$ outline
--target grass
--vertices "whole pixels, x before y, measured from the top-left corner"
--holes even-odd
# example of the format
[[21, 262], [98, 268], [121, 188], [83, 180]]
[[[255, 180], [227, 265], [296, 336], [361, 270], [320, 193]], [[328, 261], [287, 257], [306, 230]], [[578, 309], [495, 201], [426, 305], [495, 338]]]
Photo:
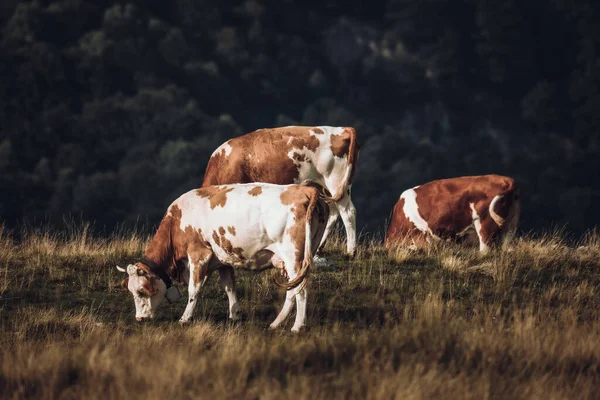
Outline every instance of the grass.
[[593, 232], [570, 246], [559, 234], [519, 238], [508, 252], [494, 252], [484, 257], [474, 250], [448, 245], [418, 253], [400, 249], [389, 256], [376, 239], [364, 239], [354, 260], [343, 257], [344, 240], [337, 235], [329, 240], [324, 253], [337, 267], [312, 270], [309, 287], [308, 332], [290, 334], [293, 313], [284, 328], [273, 332], [266, 329], [283, 304], [284, 292], [275, 287], [268, 273], [237, 272], [237, 291], [242, 309], [242, 321], [234, 324], [227, 321], [227, 299], [214, 276], [203, 290], [195, 324], [184, 328], [177, 324], [186, 302], [160, 306], [158, 320], [142, 324], [135, 322], [132, 297], [118, 286], [122, 275], [114, 268], [139, 258], [149, 238], [138, 233], [121, 232], [103, 240], [94, 236], [86, 224], [61, 233], [34, 229], [19, 233], [19, 240], [0, 226], [0, 389], [1, 398], [87, 398], [268, 398], [327, 399], [331, 398], [486, 399], [572, 399], [597, 398], [600, 387], [600, 236]]

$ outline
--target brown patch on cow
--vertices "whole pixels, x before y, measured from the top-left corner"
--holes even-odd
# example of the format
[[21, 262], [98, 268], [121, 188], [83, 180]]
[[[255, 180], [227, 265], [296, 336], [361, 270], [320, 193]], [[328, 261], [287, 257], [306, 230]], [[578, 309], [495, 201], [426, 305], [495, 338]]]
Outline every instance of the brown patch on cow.
[[317, 137], [310, 134], [311, 128], [295, 126], [291, 127], [275, 128], [284, 131], [281, 133], [287, 134], [288, 138], [288, 143], [290, 143], [292, 147], [301, 150], [306, 148], [307, 149], [314, 152], [319, 146], [320, 142]]
[[224, 227], [219, 227], [218, 230], [220, 235], [224, 235], [226, 231]]
[[219, 228], [219, 233], [213, 230], [212, 237], [215, 243], [220, 247], [228, 254], [231, 256], [236, 257], [241, 260], [244, 260], [243, 252], [243, 248], [239, 247], [234, 247], [230, 240], [225, 237], [225, 232], [224, 228], [221, 234], [221, 228]]
[[294, 153], [293, 155], [293, 159], [299, 162], [305, 162], [306, 160], [306, 156], [303, 154], [298, 153]]
[[311, 130], [313, 133], [318, 134], [324, 134], [325, 132], [321, 129], [317, 127], [313, 127]]
[[302, 204], [308, 197], [308, 193], [304, 190], [299, 189], [302, 188], [314, 188], [311, 186], [290, 186], [284, 191], [280, 195], [280, 200], [283, 205], [292, 205], [297, 206], [295, 205]]
[[129, 277], [125, 277], [121, 282], [120, 284], [122, 288], [126, 289], [127, 291], [128, 287]]
[[208, 272], [209, 263], [212, 257], [212, 249], [204, 247], [198, 247], [196, 246], [189, 250], [189, 255], [192, 260], [194, 264], [193, 273], [193, 281], [195, 285], [200, 285], [204, 280]]
[[[495, 196], [503, 194], [510, 201], [515, 198], [515, 187], [513, 178], [496, 175], [485, 175], [481, 176], [470, 176], [438, 180], [424, 184], [415, 189], [419, 214], [427, 223], [431, 231], [439, 237], [460, 240], [459, 234], [471, 226], [473, 222], [471, 205], [472, 203], [481, 221], [481, 232], [484, 243], [493, 245], [500, 240], [502, 234], [489, 213], [489, 207]], [[404, 199], [400, 198], [395, 206], [386, 237], [386, 247], [396, 242], [419, 240], [424, 236], [404, 214]], [[499, 201], [495, 209], [503, 219], [511, 212], [511, 206], [507, 207]]]
[[168, 211], [168, 215], [172, 216], [172, 218], [180, 221], [182, 217], [182, 211], [177, 204], [173, 204], [169, 209]]
[[237, 235], [236, 234], [236, 230], [234, 226], [228, 226], [228, 228], [227, 228], [229, 233], [233, 236]]
[[[319, 138], [309, 132], [315, 128], [300, 126], [291, 126], [258, 130], [232, 139], [227, 142], [231, 149], [231, 153], [227, 157], [224, 149], [212, 155], [208, 163], [203, 183], [203, 187], [233, 183], [242, 183], [263, 182], [277, 184], [292, 184], [299, 178], [299, 167], [296, 163], [303, 158], [296, 150], [305, 150], [316, 151], [320, 144]], [[291, 152], [298, 155], [293, 159], [287, 155]]]
[[220, 187], [214, 186], [208, 186], [196, 190], [196, 194], [201, 197], [205, 198], [209, 198], [211, 210], [218, 206], [224, 207], [227, 201], [227, 193], [233, 190], [233, 188], [228, 188], [225, 186]]
[[349, 151], [351, 142], [351, 135], [348, 130], [344, 130], [341, 134], [337, 135], [330, 135], [331, 141], [331, 150], [333, 155], [339, 158], [342, 158], [349, 155]]
[[258, 186], [255, 187], [249, 191], [247, 192], [252, 196], [257, 196], [261, 194], [262, 192], [262, 187]]

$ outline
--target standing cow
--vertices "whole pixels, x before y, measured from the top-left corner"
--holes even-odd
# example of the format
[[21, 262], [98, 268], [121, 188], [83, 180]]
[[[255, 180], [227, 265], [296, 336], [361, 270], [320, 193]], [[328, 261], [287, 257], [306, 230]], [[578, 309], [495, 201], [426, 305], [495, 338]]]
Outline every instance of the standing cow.
[[351, 187], [356, 169], [360, 149], [355, 130], [350, 127], [339, 127], [321, 126], [317, 127], [290, 126], [276, 128], [262, 129], [228, 140], [214, 151], [207, 165], [203, 186], [237, 183], [264, 182], [279, 184], [292, 184], [309, 180], [317, 183], [326, 189], [331, 195], [330, 216], [321, 243], [323, 244], [337, 218], [341, 216], [347, 234], [347, 251], [350, 255], [354, 254], [356, 247], [356, 211], [351, 199]]
[[141, 261], [118, 270], [129, 274], [122, 284], [133, 294], [137, 319], [153, 318], [158, 307], [164, 298], [172, 299], [171, 276], [188, 284], [189, 301], [179, 322], [187, 323], [193, 315], [200, 289], [214, 270], [218, 270], [221, 284], [229, 298], [229, 318], [237, 319], [239, 309], [235, 293], [234, 268], [261, 270], [274, 267], [280, 269], [282, 275], [290, 280], [278, 284], [288, 289], [284, 306], [270, 328], [275, 328], [287, 317], [295, 300], [297, 304], [296, 319], [291, 331], [298, 331], [305, 323], [307, 289], [305, 285], [305, 279], [310, 269], [313, 255], [321, 240], [329, 215], [329, 208], [320, 197], [320, 191], [315, 187], [299, 185], [277, 185], [261, 183], [210, 186], [185, 193], [170, 205]]
[[504, 245], [513, 237], [516, 230], [520, 212], [519, 190], [512, 178], [496, 175], [483, 175], [437, 180], [404, 191], [395, 205], [385, 241], [386, 248], [402, 245], [417, 246], [442, 239], [476, 239], [479, 243], [480, 251], [485, 252], [492, 246], [500, 242]]

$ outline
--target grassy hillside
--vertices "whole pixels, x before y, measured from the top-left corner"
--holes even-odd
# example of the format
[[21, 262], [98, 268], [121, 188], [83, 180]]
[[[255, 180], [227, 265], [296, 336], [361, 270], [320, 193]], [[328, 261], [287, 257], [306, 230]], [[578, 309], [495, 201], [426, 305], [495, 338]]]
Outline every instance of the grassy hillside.
[[567, 247], [558, 235], [519, 239], [510, 252], [479, 256], [475, 251], [450, 246], [425, 253], [400, 252], [389, 258], [376, 241], [363, 243], [355, 260], [347, 261], [341, 254], [342, 242], [335, 238], [328, 243], [327, 254], [338, 267], [312, 270], [309, 288], [308, 331], [295, 335], [290, 333], [293, 312], [285, 328], [270, 333], [267, 329], [283, 303], [284, 293], [273, 285], [269, 273], [239, 272], [237, 290], [243, 313], [242, 323], [227, 323], [227, 300], [213, 276], [205, 288], [195, 323], [182, 329], [176, 322], [184, 308], [184, 301], [160, 307], [158, 320], [143, 324], [135, 323], [132, 297], [118, 286], [122, 276], [113, 266], [136, 260], [149, 238], [125, 231], [105, 240], [93, 237], [85, 226], [65, 233], [23, 232], [18, 243], [0, 228], [0, 389], [3, 398], [311, 398], [472, 398], [577, 399], [597, 397], [600, 387], [600, 258], [600, 236], [588, 234], [577, 246]]

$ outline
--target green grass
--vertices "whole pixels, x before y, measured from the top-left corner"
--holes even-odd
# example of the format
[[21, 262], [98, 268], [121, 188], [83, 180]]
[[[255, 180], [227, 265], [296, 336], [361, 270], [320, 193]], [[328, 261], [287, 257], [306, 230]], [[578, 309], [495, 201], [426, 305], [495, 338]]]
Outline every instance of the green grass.
[[574, 246], [567, 246], [558, 234], [516, 240], [510, 251], [482, 256], [473, 249], [448, 245], [418, 253], [402, 249], [389, 256], [375, 240], [363, 243], [353, 261], [343, 256], [344, 240], [335, 235], [326, 245], [326, 256], [336, 264], [336, 268], [313, 269], [309, 278], [308, 330], [299, 334], [290, 333], [294, 312], [283, 327], [273, 332], [267, 329], [283, 303], [285, 293], [273, 284], [269, 273], [237, 272], [237, 292], [242, 310], [242, 321], [234, 324], [227, 321], [227, 300], [214, 275], [203, 290], [194, 325], [182, 328], [177, 323], [186, 301], [160, 307], [157, 320], [142, 324], [135, 322], [132, 296], [118, 286], [122, 276], [115, 268], [139, 258], [148, 238], [136, 233], [120, 232], [107, 239], [95, 238], [86, 225], [60, 234], [41, 230], [24, 232], [18, 243], [0, 226], [0, 393], [3, 398], [158, 398], [332, 398], [565, 399], [597, 398], [600, 390], [600, 236], [589, 234]]

